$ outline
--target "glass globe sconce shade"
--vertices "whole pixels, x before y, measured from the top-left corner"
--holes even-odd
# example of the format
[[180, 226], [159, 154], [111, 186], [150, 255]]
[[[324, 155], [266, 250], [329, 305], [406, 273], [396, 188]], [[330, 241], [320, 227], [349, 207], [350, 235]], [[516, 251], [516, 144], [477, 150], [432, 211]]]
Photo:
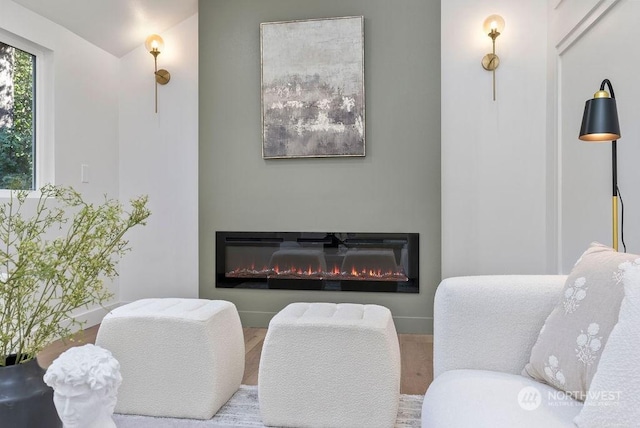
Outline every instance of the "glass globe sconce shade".
[[161, 36], [155, 34], [151, 34], [153, 35], [148, 36], [145, 42], [145, 47], [152, 55], [156, 55], [162, 52], [164, 48], [164, 42]]
[[[500, 15], [494, 14], [486, 18], [483, 24], [483, 28], [485, 33], [494, 39], [498, 35], [503, 32], [505, 25], [505, 21]], [[493, 38], [492, 33], [497, 33]]]

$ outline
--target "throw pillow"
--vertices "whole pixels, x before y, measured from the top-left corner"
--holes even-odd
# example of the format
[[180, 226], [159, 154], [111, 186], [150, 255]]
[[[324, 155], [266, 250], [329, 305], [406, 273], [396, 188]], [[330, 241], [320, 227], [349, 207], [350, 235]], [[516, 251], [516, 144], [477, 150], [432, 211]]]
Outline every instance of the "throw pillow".
[[621, 305], [618, 322], [612, 331], [606, 346], [602, 353], [597, 371], [594, 376], [583, 408], [574, 421], [580, 428], [622, 427], [636, 427], [640, 418], [640, 407], [637, 400], [640, 395], [640, 366], [638, 362], [638, 349], [640, 341], [640, 259], [636, 259], [633, 263], [625, 262], [620, 266], [624, 273], [623, 281], [625, 296]]
[[548, 317], [531, 352], [530, 359], [522, 373], [565, 392], [580, 401], [584, 401], [592, 379], [596, 371], [602, 351], [611, 331], [617, 322], [621, 302], [624, 295], [622, 283], [623, 271], [618, 267], [625, 262], [631, 262], [640, 256], [617, 252], [611, 248], [594, 242], [583, 254], [573, 268], [566, 281], [562, 298]]

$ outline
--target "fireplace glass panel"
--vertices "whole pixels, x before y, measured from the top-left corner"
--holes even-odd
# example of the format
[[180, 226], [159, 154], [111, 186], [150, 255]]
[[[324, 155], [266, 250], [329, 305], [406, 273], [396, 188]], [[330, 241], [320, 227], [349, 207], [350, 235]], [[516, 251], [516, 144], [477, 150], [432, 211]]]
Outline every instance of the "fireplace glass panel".
[[418, 292], [418, 233], [338, 233], [271, 232], [216, 232], [216, 286], [226, 288], [286, 289], [342, 291]]

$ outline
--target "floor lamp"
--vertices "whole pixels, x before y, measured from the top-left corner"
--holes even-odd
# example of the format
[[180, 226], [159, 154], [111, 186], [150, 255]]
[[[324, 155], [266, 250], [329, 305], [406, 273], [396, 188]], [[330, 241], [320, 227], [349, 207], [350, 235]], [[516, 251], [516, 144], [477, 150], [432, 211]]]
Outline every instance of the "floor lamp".
[[[611, 141], [612, 147], [612, 213], [613, 247], [617, 252], [618, 248], [618, 200], [617, 171], [617, 156], [616, 147], [617, 139], [621, 137], [614, 91], [611, 83], [608, 79], [604, 79], [601, 84], [599, 91], [595, 93], [594, 98], [586, 101], [579, 138], [581, 140], [589, 142], [600, 142]], [[605, 90], [605, 84], [608, 88], [611, 95]]]

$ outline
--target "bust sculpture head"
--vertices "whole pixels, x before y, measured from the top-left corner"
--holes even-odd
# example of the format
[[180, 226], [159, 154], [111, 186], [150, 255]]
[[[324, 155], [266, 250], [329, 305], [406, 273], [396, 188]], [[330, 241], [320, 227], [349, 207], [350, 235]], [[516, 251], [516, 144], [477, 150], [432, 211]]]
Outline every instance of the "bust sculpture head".
[[45, 383], [54, 389], [54, 402], [59, 416], [65, 428], [116, 428], [112, 416], [117, 398], [117, 392], [122, 380], [119, 363], [108, 350], [91, 344], [82, 346], [71, 348], [63, 353], [50, 365], [44, 376]]

